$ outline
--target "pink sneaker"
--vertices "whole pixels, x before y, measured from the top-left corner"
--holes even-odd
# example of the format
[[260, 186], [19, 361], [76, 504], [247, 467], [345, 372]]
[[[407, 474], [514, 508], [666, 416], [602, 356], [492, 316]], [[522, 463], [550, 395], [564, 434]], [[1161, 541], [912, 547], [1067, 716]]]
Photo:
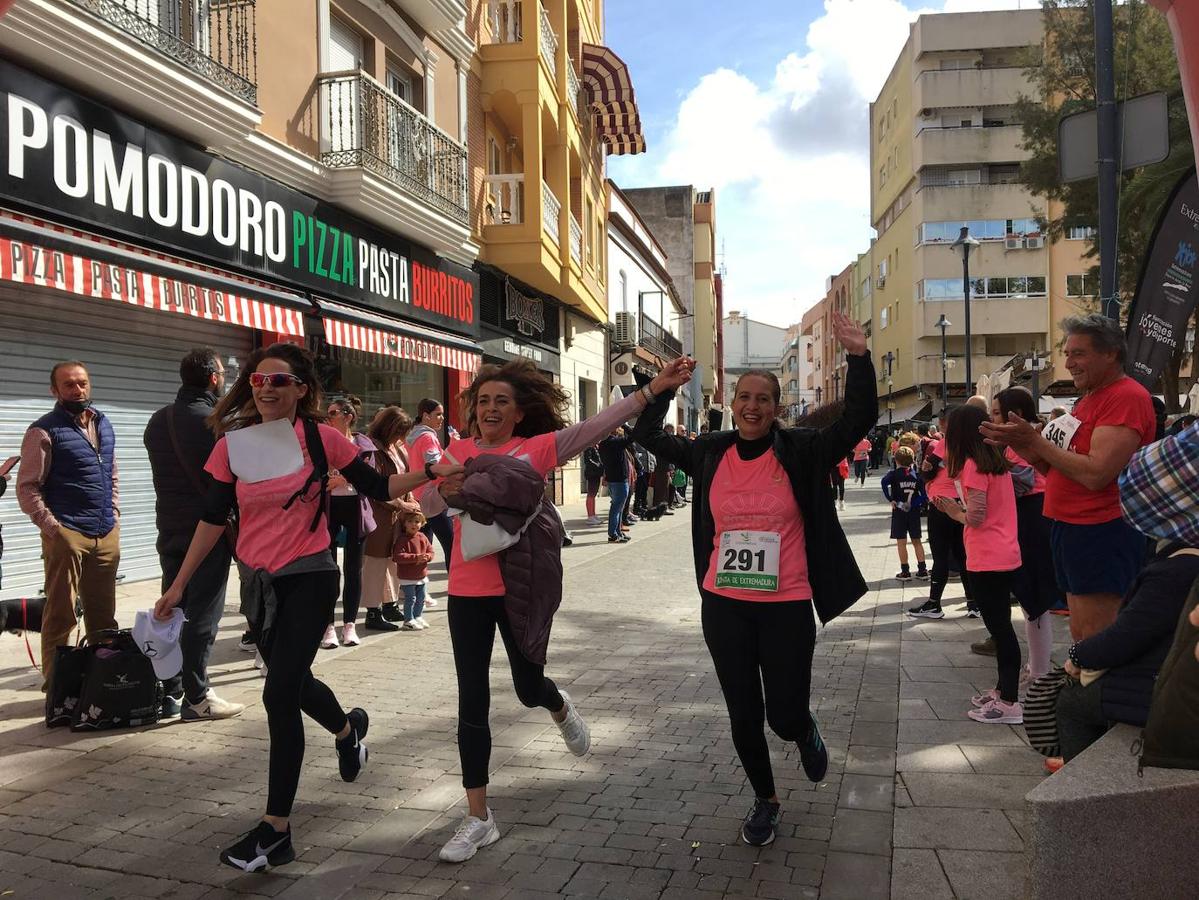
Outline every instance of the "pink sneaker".
[[999, 691], [996, 689], [990, 689], [972, 697], [971, 702], [974, 707], [978, 708], [982, 708], [995, 701], [1000, 699]]
[[971, 710], [967, 713], [970, 718], [976, 721], [988, 724], [995, 724], [1018, 725], [1023, 723], [1023, 711], [1022, 704], [1018, 702], [1008, 703], [998, 699], [980, 708]]
[[356, 627], [354, 623], [348, 623], [343, 626], [342, 638], [341, 642], [343, 646], [357, 646], [361, 643], [356, 632]]

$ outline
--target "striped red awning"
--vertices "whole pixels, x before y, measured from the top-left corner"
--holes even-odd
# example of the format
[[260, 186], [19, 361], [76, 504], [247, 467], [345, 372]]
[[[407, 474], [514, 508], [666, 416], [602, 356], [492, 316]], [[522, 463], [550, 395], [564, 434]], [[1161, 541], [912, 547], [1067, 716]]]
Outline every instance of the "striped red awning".
[[471, 373], [475, 372], [482, 363], [481, 348], [469, 340], [397, 319], [341, 305], [321, 298], [316, 299], [322, 313], [326, 341], [333, 346], [411, 361], [422, 362]]
[[595, 118], [596, 128], [610, 155], [637, 154], [645, 151], [645, 143], [631, 78], [626, 64], [607, 46], [584, 43], [582, 48], [583, 82], [587, 91], [590, 109]]
[[[183, 260], [1, 209], [0, 212], [0, 252], [0, 281], [58, 289], [79, 296], [107, 300], [303, 338], [304, 308], [309, 306], [304, 298], [294, 294], [294, 308], [265, 301], [249, 295], [257, 283]], [[81, 253], [55, 248], [56, 239], [65, 239]], [[88, 247], [95, 247], [95, 256], [86, 253]], [[277, 294], [278, 290], [263, 284], [263, 288]]]

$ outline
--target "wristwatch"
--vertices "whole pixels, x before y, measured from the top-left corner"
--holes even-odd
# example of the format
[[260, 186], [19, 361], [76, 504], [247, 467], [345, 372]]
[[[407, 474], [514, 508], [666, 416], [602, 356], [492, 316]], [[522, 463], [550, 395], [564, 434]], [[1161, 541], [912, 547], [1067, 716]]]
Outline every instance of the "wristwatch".
[[437, 479], [438, 476], [432, 470], [433, 463], [427, 461], [424, 466], [424, 473], [429, 481], [433, 481]]
[[640, 391], [647, 403], [647, 405], [651, 405], [654, 403], [656, 396], [652, 391], [648, 384], [641, 386]]

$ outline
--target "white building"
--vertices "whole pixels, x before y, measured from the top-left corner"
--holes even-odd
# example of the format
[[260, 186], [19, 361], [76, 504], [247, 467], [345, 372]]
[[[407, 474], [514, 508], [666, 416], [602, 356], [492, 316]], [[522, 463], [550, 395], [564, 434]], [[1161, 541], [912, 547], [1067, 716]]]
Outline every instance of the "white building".
[[723, 320], [724, 395], [727, 403], [731, 404], [738, 376], [751, 369], [763, 369], [778, 373], [782, 364], [787, 338], [787, 329], [752, 320], [733, 309]]
[[[652, 378], [666, 363], [682, 354], [680, 324], [685, 308], [668, 270], [668, 259], [661, 245], [618, 187], [610, 182], [608, 234], [608, 312], [612, 330], [610, 384], [627, 392], [636, 386], [635, 372], [640, 372]], [[682, 423], [678, 405], [673, 401], [666, 422], [678, 425]]]

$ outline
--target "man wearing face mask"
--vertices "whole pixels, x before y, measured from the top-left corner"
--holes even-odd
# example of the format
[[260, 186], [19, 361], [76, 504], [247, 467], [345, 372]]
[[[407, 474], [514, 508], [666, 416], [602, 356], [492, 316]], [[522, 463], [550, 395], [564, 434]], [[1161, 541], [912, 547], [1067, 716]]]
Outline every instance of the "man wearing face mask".
[[[154, 412], [142, 437], [151, 463], [156, 499], [157, 550], [161, 564], [164, 590], [173, 583], [187, 552], [193, 533], [204, 512], [205, 497], [212, 479], [203, 469], [217, 441], [206, 421], [224, 392], [225, 370], [220, 358], [212, 348], [192, 348], [179, 364], [181, 386], [174, 402]], [[162, 718], [195, 721], [232, 717], [241, 713], [245, 706], [220, 699], [209, 687], [207, 677], [208, 661], [223, 609], [232, 554], [228, 541], [218, 541], [190, 579], [181, 605], [187, 618], [180, 634], [182, 671], [164, 682]]]
[[29, 427], [23, 439], [18, 484], [18, 504], [42, 533], [46, 600], [41, 631], [43, 691], [49, 683], [56, 647], [65, 645], [76, 622], [74, 612], [75, 596], [81, 598], [87, 634], [115, 627], [115, 587], [119, 558], [119, 492], [113, 427], [106, 417], [91, 406], [91, 383], [85, 366], [77, 360], [57, 363], [50, 373], [51, 392], [57, 401], [53, 410]]

